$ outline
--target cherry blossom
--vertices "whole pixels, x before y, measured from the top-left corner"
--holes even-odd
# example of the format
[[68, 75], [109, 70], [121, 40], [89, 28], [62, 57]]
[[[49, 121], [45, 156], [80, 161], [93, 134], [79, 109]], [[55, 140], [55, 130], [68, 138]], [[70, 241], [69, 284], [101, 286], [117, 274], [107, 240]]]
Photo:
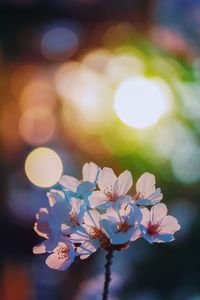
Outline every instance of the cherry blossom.
[[109, 238], [101, 225], [101, 219], [102, 217], [100, 213], [96, 210], [90, 210], [90, 209], [86, 211], [84, 215], [83, 222], [81, 230], [77, 230], [75, 233], [70, 236], [71, 240], [75, 242], [81, 243], [81, 245], [77, 248], [77, 252], [80, 256], [81, 259], [85, 259], [91, 255], [92, 253], [96, 252], [99, 247], [101, 246], [105, 246], [110, 243]]
[[53, 249], [52, 254], [51, 254], [47, 257], [46, 262], [47, 266], [53, 269], [56, 269], [62, 271], [66, 270], [73, 262], [76, 255], [74, 245], [70, 242], [66, 240], [67, 241], [60, 241], [57, 246]]
[[[160, 188], [155, 188], [155, 176], [149, 173], [144, 173], [139, 179], [136, 184], [136, 193], [132, 198], [128, 193], [133, 183], [131, 173], [126, 170], [117, 177], [111, 168], [104, 167], [102, 170], [95, 164], [91, 162], [84, 164], [82, 171], [82, 181], [66, 175], [60, 179], [61, 189], [52, 189], [47, 193], [48, 201], [47, 207], [40, 208], [36, 216], [36, 221], [34, 225], [35, 232], [45, 240], [33, 248], [33, 252], [37, 254], [50, 253], [46, 260], [46, 264], [51, 268], [59, 270], [66, 270], [72, 263], [77, 255], [82, 259], [86, 259], [100, 248], [111, 254], [114, 250], [120, 251], [127, 248], [131, 242], [135, 242], [138, 238], [143, 238], [150, 243], [170, 242], [174, 240], [174, 233], [180, 229], [178, 222], [174, 217], [167, 215], [167, 209], [166, 205], [160, 203], [163, 197]], [[152, 206], [150, 210], [143, 206]], [[99, 190], [95, 190], [97, 183]]]
[[156, 180], [155, 182], [155, 177], [154, 175], [147, 172], [142, 175], [141, 175], [136, 184], [136, 193], [132, 198], [133, 201], [138, 205], [145, 206], [158, 204], [162, 199], [163, 198], [163, 194], [161, 193], [161, 189], [159, 188], [156, 189], [155, 186]]
[[174, 240], [174, 233], [179, 230], [180, 230], [180, 226], [178, 223], [177, 219], [172, 216], [168, 215], [167, 214], [167, 208], [165, 204], [156, 204], [158, 205], [153, 206], [150, 211], [146, 208], [142, 208], [142, 216], [143, 214], [142, 220], [140, 226], [142, 233], [143, 238], [149, 242], [149, 243], [153, 243], [158, 242], [156, 243], [170, 242]]
[[126, 204], [125, 202], [124, 204], [122, 204], [120, 209], [109, 208], [106, 213], [106, 214], [103, 215], [101, 222], [102, 226], [110, 238], [111, 243], [115, 245], [125, 244], [131, 241], [135, 240], [141, 236], [141, 234], [138, 223], [141, 219], [141, 213], [139, 208], [135, 205], [134, 207]]
[[82, 170], [82, 179], [80, 180], [74, 177], [66, 175], [62, 176], [59, 182], [68, 196], [71, 197], [75, 197], [81, 199], [83, 199], [86, 206], [89, 206], [88, 198], [92, 193], [96, 185], [97, 180], [100, 172], [100, 169], [94, 162], [84, 163]]
[[38, 254], [44, 253], [47, 252], [51, 252], [56, 246], [58, 242], [58, 238], [59, 236], [57, 228], [56, 223], [52, 217], [50, 210], [51, 209], [44, 208], [40, 208], [39, 213], [35, 215], [37, 220], [34, 225], [34, 229], [38, 235], [46, 239], [41, 243], [33, 247], [33, 253]]
[[133, 183], [132, 178], [132, 176], [130, 172], [126, 170], [117, 177], [111, 168], [104, 167], [98, 178], [98, 186], [100, 190], [101, 191], [94, 191], [90, 197], [89, 196], [89, 200], [91, 207], [97, 207], [103, 209], [114, 206], [120, 206], [121, 203], [126, 200], [127, 201], [130, 197], [126, 195]]
[[34, 229], [40, 236], [45, 238], [46, 240], [33, 248], [33, 252], [36, 254], [40, 253], [51, 252], [53, 248], [57, 245], [62, 235], [62, 231], [64, 230], [65, 234], [74, 231], [79, 226], [82, 221], [83, 216], [85, 209], [84, 205], [80, 201], [79, 199], [67, 198], [63, 192], [55, 190], [51, 190], [50, 193], [46, 193], [49, 200], [49, 208], [41, 208], [39, 212], [36, 216], [37, 221], [35, 222]]
[[73, 197], [68, 199], [68, 207], [63, 212], [63, 217], [61, 221], [62, 223], [61, 227], [62, 231], [62, 233], [68, 234], [75, 231], [80, 227], [82, 223], [85, 210], [85, 206], [83, 202], [78, 199]]

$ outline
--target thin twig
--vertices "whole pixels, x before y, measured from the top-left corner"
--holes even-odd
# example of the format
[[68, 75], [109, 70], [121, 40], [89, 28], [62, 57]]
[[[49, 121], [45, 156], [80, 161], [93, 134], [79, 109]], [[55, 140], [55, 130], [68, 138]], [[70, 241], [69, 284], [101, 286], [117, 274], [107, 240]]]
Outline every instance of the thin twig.
[[108, 251], [106, 256], [105, 273], [104, 289], [103, 291], [102, 300], [108, 300], [109, 290], [109, 284], [111, 280], [111, 269], [113, 254], [114, 250], [112, 249]]

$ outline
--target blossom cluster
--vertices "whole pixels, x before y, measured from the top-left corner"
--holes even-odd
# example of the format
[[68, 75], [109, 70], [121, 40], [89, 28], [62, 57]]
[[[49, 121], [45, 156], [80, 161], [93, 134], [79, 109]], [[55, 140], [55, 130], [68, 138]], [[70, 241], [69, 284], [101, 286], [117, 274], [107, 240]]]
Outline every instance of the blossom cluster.
[[105, 167], [102, 169], [92, 162], [85, 163], [82, 169], [82, 179], [79, 180], [73, 177], [65, 175], [61, 177], [59, 182], [60, 186], [59, 190], [52, 189], [47, 194], [49, 204], [48, 207], [41, 208], [36, 216], [36, 220], [34, 228], [37, 234], [46, 239], [32, 249], [35, 254], [50, 253], [46, 260], [46, 264], [51, 268], [59, 270], [66, 270], [72, 263], [77, 255], [81, 259], [85, 259], [100, 248], [107, 251], [111, 250], [122, 250], [127, 248], [131, 242], [135, 241], [140, 238], [144, 238], [149, 243], [157, 243], [170, 242], [174, 240], [174, 233], [180, 229], [180, 226], [175, 218], [167, 214], [167, 209], [166, 205], [160, 202], [163, 197], [160, 188], [155, 188], [155, 176], [149, 173], [144, 173], [139, 179], [136, 184], [136, 190], [134, 195], [129, 195], [128, 193], [133, 183], [132, 176], [130, 172], [126, 170], [117, 177], [111, 168]]

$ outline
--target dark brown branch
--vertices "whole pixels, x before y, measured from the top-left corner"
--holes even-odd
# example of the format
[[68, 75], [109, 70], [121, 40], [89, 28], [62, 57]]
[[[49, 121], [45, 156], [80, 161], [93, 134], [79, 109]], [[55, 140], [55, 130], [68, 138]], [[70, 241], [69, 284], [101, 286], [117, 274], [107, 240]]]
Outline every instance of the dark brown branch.
[[103, 289], [103, 291], [102, 300], [108, 300], [109, 290], [109, 286], [111, 279], [111, 269], [113, 254], [114, 250], [112, 249], [110, 249], [107, 253], [106, 257], [105, 272], [104, 291]]

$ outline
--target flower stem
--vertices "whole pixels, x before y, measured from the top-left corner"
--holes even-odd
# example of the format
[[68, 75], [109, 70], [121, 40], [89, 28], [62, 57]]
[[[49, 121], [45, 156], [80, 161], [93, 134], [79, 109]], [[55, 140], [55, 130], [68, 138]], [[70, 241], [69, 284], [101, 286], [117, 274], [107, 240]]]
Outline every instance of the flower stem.
[[114, 250], [112, 249], [110, 249], [107, 253], [106, 257], [105, 272], [104, 291], [103, 289], [103, 291], [102, 300], [108, 300], [109, 290], [109, 284], [111, 280], [111, 269], [113, 254]]

